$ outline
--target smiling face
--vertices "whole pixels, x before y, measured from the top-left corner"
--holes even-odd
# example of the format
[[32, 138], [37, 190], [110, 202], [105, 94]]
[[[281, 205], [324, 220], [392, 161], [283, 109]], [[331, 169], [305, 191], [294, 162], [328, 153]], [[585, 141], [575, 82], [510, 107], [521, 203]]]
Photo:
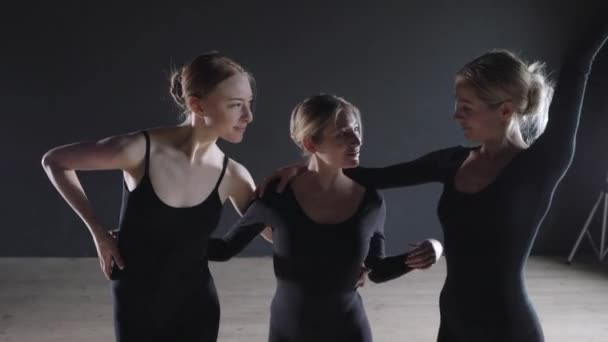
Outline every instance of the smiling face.
[[170, 92], [177, 105], [184, 110], [187, 118], [184, 124], [189, 124], [198, 129], [204, 129], [206, 133], [222, 138], [227, 141], [235, 143], [241, 142], [247, 126], [252, 120], [252, 110], [253, 90], [255, 83], [253, 76], [233, 60], [216, 51], [212, 51], [200, 55], [174, 72], [171, 78]]
[[484, 143], [483, 142], [500, 139], [505, 136], [513, 113], [508, 101], [501, 102], [494, 104], [488, 104], [481, 99], [477, 94], [474, 88], [463, 77], [457, 76], [455, 82], [455, 110], [453, 116], [463, 130], [464, 135], [467, 140]]
[[360, 122], [354, 113], [350, 112], [340, 112], [333, 123], [328, 124], [323, 131], [318, 143], [314, 143], [314, 154], [326, 164], [338, 168], [352, 168], [359, 165], [359, 159], [360, 149], [362, 142]]
[[191, 108], [196, 108], [193, 112], [196, 117], [203, 120], [195, 120], [195, 125], [201, 124], [210, 129], [221, 138], [232, 143], [237, 143], [241, 142], [248, 124], [252, 122], [253, 118], [251, 105], [253, 100], [253, 94], [249, 75], [245, 73], [238, 73], [228, 78], [221, 82], [203, 99], [194, 99], [195, 103], [190, 104]]
[[306, 154], [315, 158], [327, 165], [337, 168], [349, 168], [359, 166], [359, 151], [362, 144], [362, 128], [359, 110], [352, 104], [340, 97], [329, 94], [320, 94], [308, 98], [298, 104], [292, 112], [290, 123], [290, 131], [292, 139]]

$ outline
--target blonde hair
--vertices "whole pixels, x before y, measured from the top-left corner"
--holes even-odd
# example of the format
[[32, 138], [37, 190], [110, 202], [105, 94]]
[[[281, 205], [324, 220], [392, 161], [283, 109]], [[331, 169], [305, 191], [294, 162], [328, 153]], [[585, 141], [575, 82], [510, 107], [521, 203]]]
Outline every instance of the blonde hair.
[[296, 105], [291, 114], [290, 125], [290, 135], [295, 144], [302, 149], [305, 155], [309, 154], [304, 147], [303, 142], [306, 137], [310, 137], [314, 143], [321, 143], [323, 138], [323, 132], [328, 125], [336, 122], [337, 118], [342, 114], [352, 114], [359, 125], [362, 137], [362, 128], [361, 117], [359, 109], [341, 97], [329, 94], [319, 94], [307, 98]]
[[216, 51], [211, 51], [200, 55], [190, 62], [173, 71], [170, 80], [170, 93], [178, 107], [182, 110], [182, 114], [187, 122], [191, 119], [187, 102], [188, 96], [194, 96], [202, 99], [214, 90], [219, 83], [237, 74], [243, 73], [247, 75], [255, 95], [255, 78], [239, 64], [230, 58]]
[[457, 75], [464, 78], [476, 91], [481, 100], [491, 107], [499, 105], [506, 101], [512, 101], [515, 114], [511, 122], [507, 136], [510, 141], [522, 148], [528, 148], [544, 131], [548, 121], [549, 107], [553, 94], [553, 84], [545, 74], [544, 63], [536, 62], [529, 64], [513, 53], [506, 50], [493, 50], [478, 57], [464, 66]]

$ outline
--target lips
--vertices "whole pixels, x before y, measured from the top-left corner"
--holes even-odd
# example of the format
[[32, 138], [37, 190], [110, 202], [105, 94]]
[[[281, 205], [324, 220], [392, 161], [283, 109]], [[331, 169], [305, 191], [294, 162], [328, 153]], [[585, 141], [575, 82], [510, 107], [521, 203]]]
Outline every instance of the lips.
[[242, 133], [245, 132], [246, 128], [246, 126], [242, 126], [244, 127], [234, 127], [235, 130]]
[[357, 157], [359, 154], [360, 153], [359, 150], [353, 150], [355, 151], [350, 151], [346, 153], [347, 156], [352, 157]]

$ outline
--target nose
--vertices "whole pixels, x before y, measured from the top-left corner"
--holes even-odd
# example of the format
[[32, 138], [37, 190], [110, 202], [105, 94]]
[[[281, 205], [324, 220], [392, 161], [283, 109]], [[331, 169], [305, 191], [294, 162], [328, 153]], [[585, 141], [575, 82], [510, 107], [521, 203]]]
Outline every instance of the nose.
[[251, 109], [249, 105], [242, 106], [244, 107], [241, 119], [246, 122], [250, 124], [253, 120], [253, 114]]
[[458, 121], [462, 121], [464, 118], [464, 116], [462, 112], [458, 110], [455, 110], [453, 114], [453, 119], [457, 120]]
[[359, 134], [355, 132], [352, 132], [351, 131], [349, 143], [350, 141], [350, 146], [355, 147], [357, 147], [361, 145], [362, 143], [361, 138]]

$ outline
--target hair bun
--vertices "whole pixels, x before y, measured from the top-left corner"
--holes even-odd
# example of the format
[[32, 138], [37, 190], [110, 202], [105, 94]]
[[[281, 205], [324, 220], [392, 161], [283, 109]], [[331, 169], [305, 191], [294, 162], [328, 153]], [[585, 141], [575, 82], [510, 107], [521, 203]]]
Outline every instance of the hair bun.
[[174, 71], [171, 77], [170, 88], [170, 93], [177, 105], [185, 110], [186, 105], [183, 92], [182, 79], [182, 68], [177, 69], [179, 70]]

